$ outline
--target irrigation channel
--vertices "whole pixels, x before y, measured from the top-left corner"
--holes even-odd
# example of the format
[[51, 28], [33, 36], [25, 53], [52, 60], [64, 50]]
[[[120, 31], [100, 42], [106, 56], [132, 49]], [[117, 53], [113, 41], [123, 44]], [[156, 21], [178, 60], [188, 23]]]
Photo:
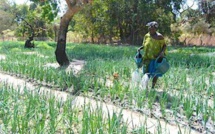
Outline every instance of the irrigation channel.
[[131, 130], [142, 126], [146, 126], [149, 133], [158, 133], [158, 128], [161, 128], [163, 133], [177, 134], [181, 132], [184, 134], [196, 134], [200, 133], [188, 127], [181, 125], [173, 125], [168, 123], [163, 120], [158, 120], [154, 118], [148, 117], [147, 115], [137, 112], [133, 110], [124, 109], [115, 105], [109, 103], [105, 103], [101, 101], [94, 100], [94, 99], [82, 96], [76, 96], [72, 95], [69, 93], [53, 89], [43, 86], [34, 85], [32, 82], [28, 82], [24, 79], [18, 77], [3, 73], [0, 73], [0, 81], [1, 83], [5, 83], [11, 86], [16, 90], [18, 90], [22, 93], [26, 89], [33, 94], [35, 93], [39, 93], [41, 95], [45, 95], [48, 97], [53, 96], [51, 97], [55, 97], [58, 101], [62, 101], [63, 102], [70, 98], [74, 98], [72, 100], [72, 104], [77, 108], [82, 108], [85, 104], [89, 105], [93, 109], [97, 109], [98, 107], [102, 108], [102, 112], [104, 113], [104, 117], [113, 116], [113, 113], [121, 114], [123, 122], [127, 124], [129, 129]]

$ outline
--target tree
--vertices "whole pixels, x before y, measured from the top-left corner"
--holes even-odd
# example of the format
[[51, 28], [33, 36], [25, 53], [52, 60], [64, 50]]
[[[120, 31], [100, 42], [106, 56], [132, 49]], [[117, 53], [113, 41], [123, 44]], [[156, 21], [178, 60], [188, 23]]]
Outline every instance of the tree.
[[203, 13], [204, 13], [205, 17], [207, 23], [213, 23], [215, 20], [215, 16], [214, 18], [215, 14], [215, 0], [199, 0], [200, 6], [199, 6]]
[[[78, 32], [83, 33], [88, 37], [91, 37], [91, 41], [94, 42], [94, 39], [98, 39], [104, 38], [101, 43], [106, 43], [107, 40], [111, 43], [117, 41], [118, 43], [138, 45], [142, 44], [143, 36], [147, 31], [146, 23], [150, 21], [154, 20], [158, 21], [161, 26], [159, 29], [162, 33], [166, 35], [170, 35], [170, 25], [174, 20], [174, 16], [176, 16], [178, 12], [177, 12], [180, 8], [180, 4], [182, 4], [184, 0], [153, 0], [155, 1], [149, 0], [94, 0], [93, 4], [89, 8], [85, 8], [85, 9], [78, 13], [78, 15], [74, 18], [76, 22], [75, 28]], [[173, 10], [175, 11], [173, 14]], [[100, 41], [97, 42], [100, 43]]]
[[12, 25], [13, 27], [13, 22], [14, 16], [13, 11], [15, 8], [11, 6], [9, 2], [6, 0], [1, 0], [0, 3], [0, 33], [3, 33], [1, 32], [8, 29], [13, 30], [12, 27], [13, 29]]
[[61, 18], [59, 31], [58, 36], [57, 47], [55, 53], [57, 62], [61, 65], [59, 66], [69, 65], [69, 61], [67, 56], [66, 53], [66, 37], [68, 29], [69, 24], [74, 15], [83, 8], [85, 4], [90, 3], [93, 1], [91, 0], [66, 0], [66, 1], [68, 8], [66, 12]]
[[[67, 5], [67, 10], [65, 14], [61, 17], [59, 31], [58, 33], [57, 46], [55, 51], [56, 59], [60, 66], [64, 66], [69, 65], [69, 60], [66, 54], [66, 38], [69, 24], [75, 14], [82, 9], [83, 9], [84, 6], [89, 3], [92, 3], [93, 0], [65, 0]], [[43, 5], [43, 17], [46, 17], [48, 20], [53, 21], [54, 18], [56, 17], [59, 10], [59, 5], [58, 7], [59, 1], [55, 0], [42, 0], [44, 1], [38, 0], [30, 0], [32, 1], [39, 4]]]
[[[42, 11], [42, 6], [36, 3], [32, 3], [29, 5], [19, 5], [17, 6], [17, 10], [13, 13], [17, 16], [15, 20], [17, 23], [18, 26], [20, 26], [16, 28], [16, 35], [24, 37], [28, 37], [25, 42], [25, 48], [34, 48], [34, 43], [31, 41], [36, 40], [47, 40], [49, 36], [50, 37], [53, 37], [53, 29], [52, 27], [48, 27], [49, 23], [49, 21], [47, 21], [47, 19], [40, 14], [43, 10]], [[39, 37], [40, 38], [35, 38], [35, 37]]]
[[4, 11], [0, 10], [0, 33], [3, 33], [1, 32], [7, 29], [11, 26], [12, 22], [12, 18], [11, 20], [12, 16], [13, 15]]
[[27, 48], [34, 48], [35, 47], [33, 42], [32, 44], [33, 38], [34, 40], [35, 33], [32, 25], [28, 23], [25, 19], [21, 18], [21, 20], [23, 20], [30, 29], [31, 31], [31, 35], [28, 36], [30, 37], [26, 40], [25, 45], [24, 47]]

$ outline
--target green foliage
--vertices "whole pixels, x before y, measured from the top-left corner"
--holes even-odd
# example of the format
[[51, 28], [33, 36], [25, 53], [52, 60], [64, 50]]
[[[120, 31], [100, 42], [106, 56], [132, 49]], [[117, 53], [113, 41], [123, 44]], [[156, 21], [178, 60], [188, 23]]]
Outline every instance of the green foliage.
[[202, 34], [207, 34], [211, 31], [209, 31], [210, 24], [206, 23], [204, 20], [200, 20], [195, 24], [193, 26], [193, 31], [192, 32], [199, 35]]
[[[206, 55], [197, 55], [200, 53], [205, 53], [214, 52], [213, 48], [212, 50], [202, 47], [204, 48], [187, 47], [189, 48], [180, 48], [177, 53], [171, 53], [171, 57], [169, 57], [169, 61], [172, 62], [172, 66], [182, 66], [186, 68], [206, 68], [212, 66], [215, 62], [214, 58], [210, 57]], [[203, 62], [198, 62], [200, 61], [205, 61]], [[182, 61], [184, 62], [181, 62]]]
[[[35, 35], [35, 37], [43, 37], [38, 40], [47, 40], [48, 38], [49, 37], [53, 37], [54, 35], [53, 28], [50, 24], [49, 26], [50, 21], [52, 21], [54, 17], [53, 18], [52, 14], [48, 16], [52, 17], [52, 20], [50, 20], [50, 18], [44, 16], [43, 13], [47, 15], [49, 13], [44, 9], [46, 9], [49, 11], [51, 11], [46, 8], [50, 8], [48, 7], [44, 7], [47, 5], [41, 5], [34, 3], [33, 3], [29, 5], [21, 5], [17, 7], [17, 11], [15, 12], [17, 16], [16, 19], [16, 21], [19, 27], [17, 27], [16, 31], [16, 35], [19, 37], [27, 37], [31, 35], [32, 33], [31, 29], [26, 23], [26, 22], [30, 24], [31, 25], [32, 25]], [[22, 19], [22, 18], [26, 21], [25, 23]]]
[[[74, 59], [86, 61], [83, 70], [80, 71], [78, 75], [73, 75], [73, 72], [68, 73], [65, 68], [51, 67], [45, 65], [52, 63], [56, 63], [53, 53], [53, 49], [44, 49], [49, 45], [56, 46], [55, 42], [35, 42], [36, 46], [40, 44], [41, 46], [31, 50], [23, 48], [23, 42], [0, 42], [0, 53], [7, 57], [1, 60], [0, 65], [1, 72], [9, 73], [30, 81], [34, 81], [39, 86], [51, 86], [53, 90], [61, 90], [68, 89], [67, 92], [74, 93], [67, 88], [73, 86], [75, 91], [82, 96], [90, 97], [116, 105], [129, 110], [137, 112], [136, 109], [146, 111], [150, 109], [153, 114], [157, 111], [162, 120], [173, 119], [176, 123], [179, 119], [184, 121], [188, 120], [190, 127], [192, 127], [192, 120], [197, 118], [200, 120], [193, 120], [201, 124], [213, 124], [214, 116], [214, 105], [209, 103], [215, 99], [208, 96], [214, 96], [214, 72], [215, 56], [206, 56], [206, 54], [215, 52], [215, 48], [199, 47], [188, 47], [184, 48], [170, 47], [168, 49], [169, 51], [168, 58], [171, 68], [158, 82], [159, 87], [152, 90], [148, 90], [141, 91], [138, 87], [134, 88], [131, 84], [131, 72], [136, 69], [134, 58], [137, 47], [127, 46], [123, 47], [86, 44], [67, 44], [67, 51], [70, 62]], [[0, 84], [0, 119], [3, 125], [3, 130], [7, 131], [6, 133], [14, 132], [19, 133], [35, 133], [39, 132], [46, 133], [67, 132], [75, 131], [74, 133], [83, 132], [96, 133], [94, 132], [115, 133], [128, 133], [129, 129], [123, 118], [124, 114], [116, 113], [109, 113], [109, 116], [105, 116], [99, 104], [98, 109], [92, 110], [90, 106], [86, 105], [78, 110], [74, 105], [74, 97], [62, 103], [61, 98], [58, 102], [54, 98], [46, 97], [41, 94], [37, 94], [38, 90], [36, 89], [31, 92], [25, 91], [21, 94], [20, 92], [16, 92], [10, 87]], [[130, 133], [147, 133], [149, 127], [144, 124], [135, 129]], [[112, 86], [106, 86], [107, 81], [112, 81]], [[114, 72], [118, 74], [118, 78], [113, 77]], [[22, 51], [10, 51], [17, 49]], [[209, 131], [206, 127], [204, 131]], [[147, 114], [148, 112], [142, 114]]]
[[8, 42], [0, 42], [1, 50], [0, 51], [5, 52], [7, 52], [12, 49], [12, 50], [17, 51], [15, 50], [19, 51], [22, 47], [23, 49], [24, 43], [25, 42], [19, 42], [13, 43], [15, 42], [6, 41]]
[[[86, 37], [90, 37], [93, 41], [97, 39], [100, 43], [112, 42], [116, 40], [113, 39], [118, 39], [125, 43], [136, 44], [142, 44], [143, 35], [148, 32], [147, 31], [146, 23], [155, 19], [160, 25], [159, 31], [166, 35], [170, 35], [170, 25], [173, 21], [172, 7], [171, 4], [172, 1], [157, 1], [153, 2], [140, 0], [131, 1], [125, 0], [107, 0], [105, 1], [95, 0], [91, 7], [86, 8], [77, 15], [74, 19], [76, 22], [75, 29], [80, 32], [85, 33]], [[182, 1], [175, 1], [174, 0], [175, 4], [178, 4]]]
[[49, 44], [45, 42], [38, 42], [34, 44], [37, 46], [35, 47], [46, 49], [53, 49], [53, 47], [49, 46]]
[[41, 14], [40, 12], [42, 18], [45, 18], [47, 22], [52, 22], [56, 17], [59, 11], [59, 5], [58, 7], [59, 1], [57, 0], [48, 0], [50, 1], [44, 0], [45, 1], [37, 0], [29, 0], [35, 3], [36, 4], [38, 5], [36, 6], [40, 6], [42, 10]]
[[14, 11], [16, 11], [16, 7], [11, 5], [10, 4], [7, 0], [1, 0], [0, 5], [0, 34], [4, 34], [1, 32], [8, 29], [13, 30], [14, 30], [14, 25], [13, 20], [15, 17]]
[[[185, 5], [187, 0], [157, 0], [153, 1], [147, 0], [94, 0], [92, 4], [86, 7], [81, 11], [75, 15], [70, 24], [69, 30], [83, 35], [83, 42], [104, 43], [126, 43], [136, 45], [142, 45], [143, 35], [149, 31], [147, 30], [146, 23], [153, 20], [158, 21], [159, 25], [159, 32], [171, 38], [174, 42], [174, 44], [180, 44], [179, 39], [180, 35], [187, 35], [187, 33], [191, 33], [200, 34], [205, 33], [213, 35], [215, 30], [214, 12], [214, 5], [210, 5], [211, 1], [199, 2], [199, 9], [194, 9], [190, 8], [186, 9], [181, 9], [182, 6]], [[24, 22], [20, 21], [21, 20], [14, 17], [18, 16], [23, 18], [33, 25], [36, 33], [36, 37], [45, 37], [39, 40], [51, 39], [46, 37], [54, 37], [53, 25], [52, 22], [59, 23], [59, 18], [58, 13], [66, 7], [60, 6], [63, 1], [57, 0], [29, 0], [33, 3], [29, 5], [18, 5], [10, 3], [9, 0], [2, 0], [0, 4], [0, 17], [1, 19], [0, 32], [9, 28], [12, 30], [16, 29], [16, 36], [27, 38], [31, 32]], [[173, 24], [175, 30], [171, 31]], [[15, 21], [19, 25], [15, 26]], [[208, 17], [205, 18], [202, 13]], [[207, 9], [210, 13], [206, 13]], [[209, 7], [206, 7], [208, 2]], [[57, 32], [56, 28], [55, 32]]]
[[[180, 14], [180, 18], [179, 16], [178, 20], [175, 25], [174, 30], [172, 30], [174, 36], [174, 40], [177, 37], [181, 36], [182, 38], [185, 36], [189, 38], [190, 36], [194, 37], [200, 35], [206, 35], [210, 36], [214, 34], [215, 33], [214, 26], [214, 20], [213, 22], [214, 17], [213, 17], [215, 12], [214, 12], [215, 10], [212, 11], [210, 5], [210, 4], [211, 1], [206, 0], [208, 1], [199, 1], [199, 7], [196, 9], [189, 8], [185, 9], [184, 8]], [[181, 32], [178, 32], [176, 35], [175, 30], [176, 29]], [[215, 8], [214, 8], [215, 6], [213, 6], [214, 10]], [[179, 44], [178, 42], [177, 44]]]

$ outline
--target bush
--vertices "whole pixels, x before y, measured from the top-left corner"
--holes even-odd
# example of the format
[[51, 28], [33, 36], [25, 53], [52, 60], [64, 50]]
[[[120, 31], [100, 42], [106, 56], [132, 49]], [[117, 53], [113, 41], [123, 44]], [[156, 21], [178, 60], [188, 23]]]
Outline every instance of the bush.
[[36, 44], [36, 47], [40, 48], [49, 49], [53, 49], [53, 47], [49, 46], [48, 43], [44, 42], [36, 42], [35, 46]]

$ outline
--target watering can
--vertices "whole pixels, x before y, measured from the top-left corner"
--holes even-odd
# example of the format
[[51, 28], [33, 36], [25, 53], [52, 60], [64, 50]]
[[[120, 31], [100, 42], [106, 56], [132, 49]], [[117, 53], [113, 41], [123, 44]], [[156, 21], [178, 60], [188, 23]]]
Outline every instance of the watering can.
[[158, 62], [158, 59], [161, 57], [158, 57], [155, 61], [155, 65], [156, 73], [160, 74], [164, 74], [169, 70], [170, 66], [165, 56], [164, 58], [163, 56], [162, 61]]
[[141, 68], [142, 66], [142, 54], [138, 51], [136, 55], [135, 56], [135, 62], [138, 68]]

